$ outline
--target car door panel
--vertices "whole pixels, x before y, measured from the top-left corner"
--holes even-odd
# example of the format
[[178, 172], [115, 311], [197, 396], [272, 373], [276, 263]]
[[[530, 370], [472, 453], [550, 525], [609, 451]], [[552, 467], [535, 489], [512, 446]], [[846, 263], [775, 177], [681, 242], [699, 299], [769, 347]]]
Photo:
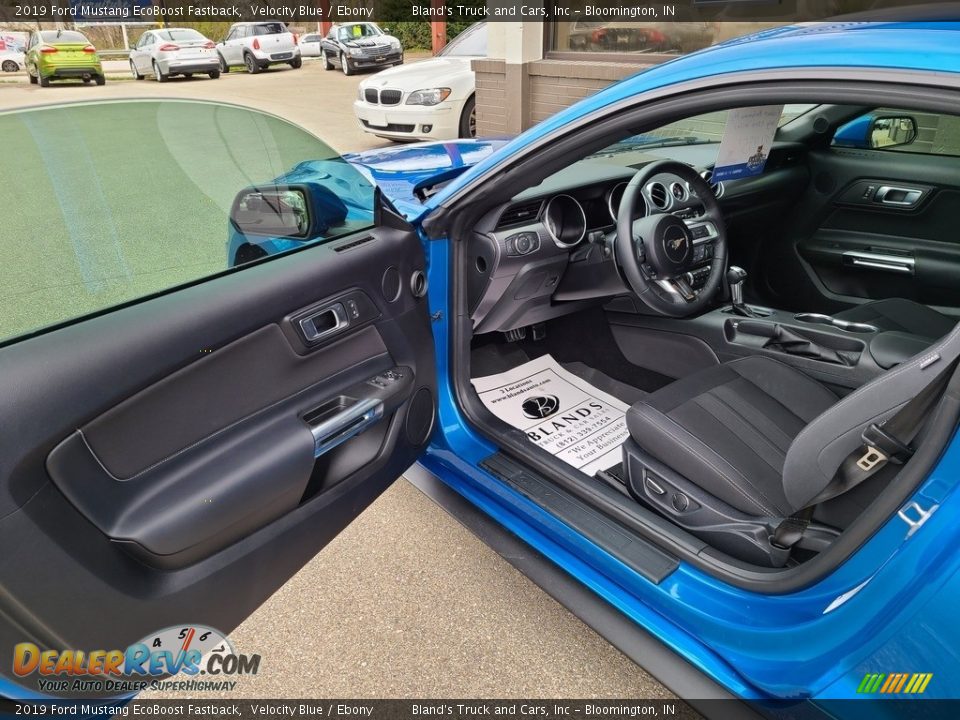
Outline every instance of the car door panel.
[[957, 172], [960, 162], [955, 157], [887, 151], [833, 148], [808, 154], [812, 182], [784, 231], [785, 242], [766, 248], [764, 262], [771, 293], [796, 310], [835, 312], [857, 301], [901, 297], [932, 305], [960, 307], [960, 233], [956, 228], [956, 208], [960, 199], [960, 183]]
[[[432, 429], [436, 391], [432, 336], [425, 300], [402, 281], [424, 267], [423, 250], [415, 233], [394, 217], [393, 225], [276, 258], [0, 348], [0, 403], [16, 421], [0, 435], [0, 545], [31, 550], [0, 554], [0, 641], [13, 643], [31, 641], [47, 647], [125, 647], [162, 627], [185, 622], [204, 623], [228, 633], [334, 536], [418, 457]], [[296, 323], [304, 312], [360, 297], [367, 298], [348, 325], [320, 342], [309, 343]], [[360, 402], [378, 405], [363, 427], [335, 427], [322, 439], [313, 433]], [[64, 602], [68, 589], [83, 593], [83, 602]]]

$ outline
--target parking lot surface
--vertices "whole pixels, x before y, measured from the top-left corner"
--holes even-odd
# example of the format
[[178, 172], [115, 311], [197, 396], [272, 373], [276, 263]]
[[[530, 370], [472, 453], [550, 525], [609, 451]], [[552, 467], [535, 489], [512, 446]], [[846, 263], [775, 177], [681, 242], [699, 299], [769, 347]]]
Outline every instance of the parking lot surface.
[[[259, 675], [244, 679], [230, 696], [261, 697], [671, 697], [669, 692], [520, 574], [412, 486], [401, 480], [231, 635], [239, 651], [263, 656]], [[337, 72], [324, 72], [318, 62], [306, 62], [301, 70], [278, 69], [252, 76], [235, 71], [214, 81], [203, 78], [159, 82], [108, 79], [106, 87], [60, 84], [45, 88], [29, 85], [24, 76], [1, 78], [0, 109], [70, 101], [143, 97], [174, 97], [226, 101], [269, 111], [307, 128], [340, 152], [390, 144], [360, 132], [349, 109], [362, 76], [348, 78]], [[119, 132], [129, 142], [136, 136]]]
[[[122, 61], [105, 62], [106, 86], [84, 85], [76, 81], [53, 82], [48, 88], [30, 85], [24, 73], [0, 75], [0, 110], [34, 105], [102, 99], [119, 99], [143, 97], [166, 97], [229, 102], [270, 112], [298, 124], [327, 142], [339, 152], [356, 151], [392, 144], [359, 130], [351, 107], [363, 75], [347, 77], [337, 70], [324, 71], [320, 62], [308, 59], [300, 70], [294, 70], [286, 66], [277, 66], [253, 76], [236, 67], [215, 81], [203, 76], [172, 78], [162, 84], [150, 78], [134, 82]], [[408, 60], [414, 62], [424, 56], [411, 53]]]
[[[240, 679], [234, 692], [197, 693], [207, 697], [358, 697], [362, 698], [475, 697], [620, 697], [673, 698], [669, 692], [543, 592], [406, 481], [396, 484], [230, 636], [239, 652], [263, 655], [259, 675]], [[149, 697], [177, 697], [152, 692]]]

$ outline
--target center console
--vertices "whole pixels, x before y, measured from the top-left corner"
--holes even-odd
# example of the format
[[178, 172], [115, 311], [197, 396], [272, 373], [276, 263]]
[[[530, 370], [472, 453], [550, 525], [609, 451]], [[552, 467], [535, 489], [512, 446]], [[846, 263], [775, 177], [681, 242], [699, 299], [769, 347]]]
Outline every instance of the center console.
[[679, 377], [716, 364], [752, 355], [765, 355], [788, 364], [843, 392], [857, 388], [930, 346], [930, 339], [900, 332], [882, 332], [872, 325], [848, 322], [819, 313], [797, 313], [743, 304], [734, 294], [735, 303], [697, 317], [680, 320], [644, 315], [629, 310], [627, 299], [619, 299], [607, 305], [608, 318], [618, 346], [630, 362], [672, 377]]

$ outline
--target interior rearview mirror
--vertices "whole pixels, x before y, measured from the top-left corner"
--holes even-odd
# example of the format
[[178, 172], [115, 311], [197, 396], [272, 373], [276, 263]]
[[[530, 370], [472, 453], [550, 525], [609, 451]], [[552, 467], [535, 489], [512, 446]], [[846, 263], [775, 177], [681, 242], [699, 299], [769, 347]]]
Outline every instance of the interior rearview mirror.
[[918, 129], [916, 119], [910, 116], [878, 116], [873, 119], [870, 127], [869, 140], [871, 149], [882, 149], [908, 145], [914, 142], [918, 135]]

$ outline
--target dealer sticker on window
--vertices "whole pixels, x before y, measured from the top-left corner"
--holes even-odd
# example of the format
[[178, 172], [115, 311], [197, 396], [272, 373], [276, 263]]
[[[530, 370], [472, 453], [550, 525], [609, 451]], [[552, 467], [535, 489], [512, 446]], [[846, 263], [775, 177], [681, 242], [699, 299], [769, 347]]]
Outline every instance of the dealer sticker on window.
[[583, 379], [569, 372], [548, 354], [501, 374], [472, 379], [474, 387], [486, 407], [497, 417], [526, 434], [529, 440], [558, 458], [588, 475], [617, 466], [621, 461], [621, 446], [629, 435], [625, 419], [627, 404], [593, 386]]
[[773, 105], [733, 109], [729, 112], [712, 177], [712, 182], [749, 177], [762, 173], [772, 145], [783, 110], [783, 105]]

